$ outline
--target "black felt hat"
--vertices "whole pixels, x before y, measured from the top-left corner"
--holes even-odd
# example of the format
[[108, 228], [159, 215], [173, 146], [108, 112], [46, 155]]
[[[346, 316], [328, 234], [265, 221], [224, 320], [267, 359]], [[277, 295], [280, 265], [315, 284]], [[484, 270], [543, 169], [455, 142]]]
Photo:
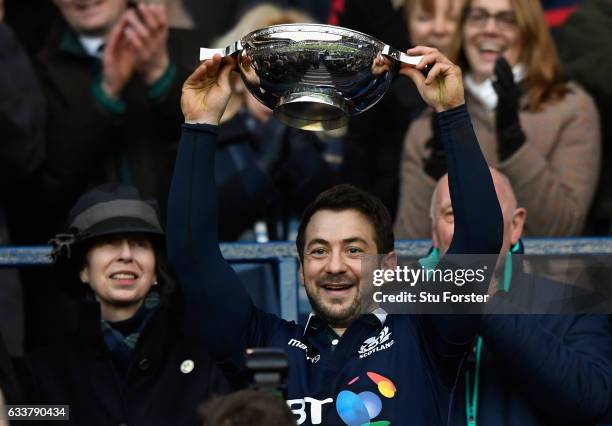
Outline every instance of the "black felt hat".
[[80, 197], [70, 212], [68, 220], [68, 233], [58, 234], [50, 243], [54, 246], [52, 255], [56, 261], [61, 256], [70, 257], [73, 250], [83, 244], [99, 237], [120, 234], [126, 234], [135, 233], [149, 235], [156, 239], [163, 239], [164, 232], [160, 224], [157, 204], [155, 201], [143, 199], [138, 189], [132, 186], [115, 184], [105, 184], [89, 191]]

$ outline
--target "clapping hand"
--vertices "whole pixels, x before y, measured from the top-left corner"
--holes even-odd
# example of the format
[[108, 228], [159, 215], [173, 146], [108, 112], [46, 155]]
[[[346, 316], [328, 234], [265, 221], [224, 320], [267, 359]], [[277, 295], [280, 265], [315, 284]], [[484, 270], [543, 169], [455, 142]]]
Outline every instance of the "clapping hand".
[[148, 84], [152, 84], [164, 74], [170, 62], [167, 47], [169, 28], [166, 9], [164, 4], [151, 4], [139, 3], [136, 7], [130, 9], [125, 12], [127, 23], [124, 34], [135, 55], [135, 68]]
[[147, 84], [152, 84], [164, 74], [170, 62], [167, 49], [168, 27], [166, 10], [163, 4], [140, 4], [134, 8], [126, 10], [115, 25], [106, 40], [102, 58], [103, 69], [101, 85], [106, 95], [113, 99], [118, 99], [122, 91], [132, 77], [134, 72], [138, 72]]
[[128, 24], [125, 13], [113, 28], [107, 38], [102, 57], [102, 75], [101, 86], [107, 96], [113, 99], [118, 99], [125, 86], [132, 77], [135, 67], [135, 53], [124, 34]]
[[495, 78], [493, 84], [494, 89], [498, 96], [498, 102], [496, 110], [496, 128], [498, 144], [498, 151], [501, 162], [509, 157], [520, 148], [526, 139], [520, 124], [519, 113], [519, 106], [521, 94], [521, 88], [514, 80], [514, 76], [511, 67], [503, 56], [500, 56], [496, 62], [494, 70]]
[[518, 122], [519, 101], [521, 93], [520, 87], [515, 83], [512, 69], [504, 57], [500, 56], [497, 60], [494, 69], [495, 79], [493, 82], [493, 87], [498, 96], [498, 103], [496, 111], [497, 129], [503, 129], [507, 128]]

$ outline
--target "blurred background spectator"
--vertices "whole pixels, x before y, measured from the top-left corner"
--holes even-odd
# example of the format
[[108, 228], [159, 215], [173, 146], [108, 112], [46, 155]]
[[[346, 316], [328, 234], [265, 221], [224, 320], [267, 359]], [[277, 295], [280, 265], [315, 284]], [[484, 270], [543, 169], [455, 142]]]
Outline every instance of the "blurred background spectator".
[[[450, 53], [451, 59], [463, 67], [466, 90], [466, 100], [480, 144], [487, 161], [508, 176], [521, 206], [531, 212], [524, 227], [528, 236], [569, 236], [581, 233], [599, 173], [600, 137], [598, 112], [590, 96], [574, 83], [565, 83], [561, 78], [557, 55], [546, 25], [540, 4], [529, 0], [468, 0], [463, 5], [468, 8], [459, 23]], [[426, 111], [411, 127], [405, 139], [400, 200], [395, 230], [397, 238], [425, 238], [430, 234], [429, 203], [436, 180], [446, 171], [438, 135], [432, 134], [432, 111]]]
[[[221, 240], [245, 239], [262, 241], [291, 239], [292, 223], [296, 223], [304, 207], [321, 192], [337, 182], [338, 174], [333, 165], [326, 161], [327, 144], [314, 132], [303, 131], [286, 126], [274, 117], [271, 110], [258, 101], [246, 88], [240, 76], [236, 73], [232, 76], [233, 94], [219, 129], [218, 149], [216, 153], [216, 179], [219, 192], [219, 208], [223, 213], [219, 218], [219, 234]], [[312, 18], [296, 10], [285, 10], [270, 4], [260, 4], [247, 12], [230, 32], [215, 42], [216, 47], [225, 47], [253, 30], [271, 25], [304, 22], [312, 22]]]
[[[6, 208], [15, 202], [15, 195], [19, 194], [21, 183], [30, 176], [43, 160], [44, 150], [44, 137], [45, 113], [43, 96], [27, 55], [9, 27], [3, 22], [4, 10], [0, 0], [0, 133], [1, 137], [0, 152], [0, 245], [11, 245], [11, 238], [5, 216]], [[22, 301], [22, 291], [17, 271], [12, 269], [0, 269], [0, 336], [4, 336], [10, 355], [19, 356], [23, 353], [24, 323]]]
[[201, 407], [199, 411], [203, 421], [202, 426], [296, 426], [295, 416], [291, 412], [284, 400], [275, 395], [261, 391], [249, 390], [243, 390], [232, 394], [212, 399]]
[[[36, 54], [44, 45], [46, 40], [60, 13], [53, 0], [3, 0], [6, 5], [6, 21], [13, 28], [19, 39], [31, 55]], [[193, 28], [195, 25], [191, 16], [184, 6], [183, 0], [157, 0], [166, 4], [167, 8], [169, 26], [172, 28], [182, 28], [184, 29]], [[84, 4], [90, 0], [76, 0]], [[134, 2], [145, 2], [148, 0], [134, 0]]]
[[[414, 85], [409, 79], [397, 78], [382, 100], [363, 114], [351, 119], [345, 139], [343, 171], [343, 176], [346, 180], [371, 192], [380, 198], [394, 216], [397, 209], [400, 181], [400, 163], [403, 137], [411, 122], [415, 118], [426, 108]], [[374, 9], [370, 3], [358, 1], [346, 2], [344, 11], [337, 19], [339, 23], [373, 35], [397, 48], [405, 50], [411, 45], [426, 45], [435, 47], [447, 54], [459, 14], [460, 0], [405, 0], [400, 9], [394, 10], [390, 2], [380, 1]], [[368, 14], [375, 10], [372, 17]]]
[[600, 113], [602, 132], [602, 170], [595, 199], [588, 219], [585, 233], [589, 235], [612, 235], [612, 173], [610, 167], [612, 163], [612, 123], [609, 118], [612, 114], [612, 0], [585, 0], [582, 4], [563, 26], [556, 31], [555, 38], [560, 55], [564, 75], [568, 78], [579, 82], [594, 98]]
[[[62, 225], [70, 205], [88, 188], [104, 182], [120, 182], [137, 185], [142, 192], [164, 204], [170, 176], [171, 163], [182, 120], [179, 108], [181, 84], [197, 63], [197, 51], [203, 39], [192, 31], [170, 29], [164, 4], [144, 4], [128, 8], [128, 0], [59, 0], [54, 3], [61, 12], [44, 41], [44, 45], [36, 56], [36, 68], [46, 101], [47, 112], [45, 154], [44, 160], [22, 188], [9, 213], [14, 240], [20, 244], [44, 244]], [[66, 326], [74, 316], [76, 307], [56, 290], [54, 277], [47, 271], [24, 271], [28, 336], [28, 345], [35, 345], [51, 338], [53, 331]], [[45, 210], [45, 220], [40, 220], [40, 209]]]

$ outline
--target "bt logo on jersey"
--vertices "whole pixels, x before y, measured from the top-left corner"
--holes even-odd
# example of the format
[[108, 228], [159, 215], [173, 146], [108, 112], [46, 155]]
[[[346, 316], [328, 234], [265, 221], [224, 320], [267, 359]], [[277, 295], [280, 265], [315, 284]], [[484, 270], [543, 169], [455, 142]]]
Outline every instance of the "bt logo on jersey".
[[[371, 421], [381, 414], [383, 402], [377, 394], [371, 391], [364, 391], [357, 394], [349, 390], [343, 390], [337, 395], [335, 407], [338, 415], [347, 426], [387, 426], [391, 423], [386, 420]], [[328, 398], [321, 400], [309, 397], [299, 399], [287, 400], [287, 404], [293, 413], [297, 416], [296, 421], [297, 425], [303, 425], [309, 418], [312, 425], [322, 425], [322, 418], [323, 406], [333, 402], [334, 398]], [[388, 399], [394, 398], [397, 391], [395, 384], [388, 378], [373, 372], [367, 372], [367, 377], [376, 385], [379, 394]], [[361, 377], [357, 376], [348, 382], [348, 386], [355, 385]]]
[[[305, 397], [305, 398], [289, 400], [286, 401], [291, 411], [299, 417], [296, 420], [297, 425], [302, 425], [309, 417], [311, 425], [317, 425], [322, 424], [322, 408], [324, 404], [333, 403], [333, 398], [328, 398], [321, 400], [309, 397]], [[309, 409], [307, 413], [307, 405]]]
[[[386, 426], [391, 424], [386, 420], [370, 421], [381, 413], [382, 409], [382, 400], [376, 393], [369, 391], [364, 391], [357, 394], [349, 390], [343, 390], [338, 395], [336, 402], [336, 407], [338, 414], [344, 423], [348, 426]], [[373, 372], [368, 372], [367, 377], [377, 385], [378, 391], [382, 396], [388, 399], [394, 398], [397, 391], [395, 384], [389, 379], [383, 376]], [[354, 385], [361, 378], [358, 376], [348, 382], [349, 386]]]

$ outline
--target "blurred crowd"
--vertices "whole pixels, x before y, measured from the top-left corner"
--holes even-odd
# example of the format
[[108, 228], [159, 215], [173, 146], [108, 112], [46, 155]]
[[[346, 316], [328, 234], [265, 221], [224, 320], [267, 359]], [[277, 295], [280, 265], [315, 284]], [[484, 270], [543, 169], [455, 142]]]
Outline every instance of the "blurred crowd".
[[[253, 30], [271, 25], [304, 22], [328, 23], [364, 32], [402, 50], [417, 45], [434, 46], [462, 67], [467, 104], [481, 148], [489, 165], [503, 173], [514, 192], [517, 206], [528, 211], [519, 218], [522, 234], [531, 237], [612, 236], [612, 124], [606, 119], [612, 112], [612, 0], [288, 0], [266, 3], [254, 0], [142, 0], [0, 0], [0, 245], [43, 245], [66, 227], [66, 218], [81, 194], [108, 181], [135, 186], [145, 196], [159, 201], [162, 223], [183, 116], [180, 110], [181, 84], [197, 65], [199, 47], [224, 47]], [[219, 237], [224, 241], [294, 240], [302, 211], [319, 193], [339, 183], [351, 183], [379, 197], [392, 214], [396, 239], [419, 239], [432, 237], [432, 197], [438, 181], [447, 171], [444, 149], [435, 125], [433, 111], [424, 104], [410, 79], [397, 78], [381, 101], [338, 131], [309, 132], [285, 126], [251, 94], [237, 73], [232, 78], [232, 97], [220, 124], [215, 174], [219, 200]], [[0, 330], [10, 355], [16, 357], [55, 340], [59, 334], [76, 326], [78, 307], [60, 270], [31, 269], [22, 271], [0, 270]], [[264, 58], [272, 73], [287, 73], [282, 61], [296, 60], [311, 66], [312, 58], [269, 57]], [[7, 383], [15, 378], [2, 375], [0, 379]]]

